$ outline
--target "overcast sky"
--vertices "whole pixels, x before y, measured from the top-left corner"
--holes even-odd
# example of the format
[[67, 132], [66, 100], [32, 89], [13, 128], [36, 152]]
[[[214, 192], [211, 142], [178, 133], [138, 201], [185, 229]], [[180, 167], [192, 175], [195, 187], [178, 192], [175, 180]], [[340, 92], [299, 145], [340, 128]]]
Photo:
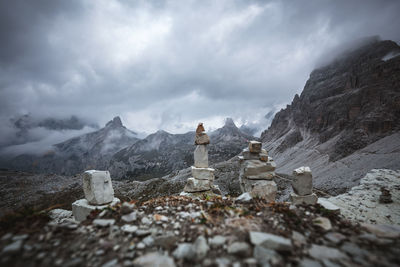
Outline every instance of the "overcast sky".
[[222, 125], [224, 117], [232, 117], [238, 124], [257, 121], [271, 109], [282, 107], [291, 101], [295, 93], [300, 93], [310, 73], [319, 61], [336, 46], [364, 36], [379, 35], [384, 39], [400, 40], [400, 1], [371, 0], [349, 1], [306, 0], [286, 1], [235, 1], [231, 0], [205, 1], [167, 1], [67, 0], [0, 0], [0, 114], [2, 138], [6, 138], [7, 121], [13, 116], [29, 113], [33, 116], [64, 118], [76, 115], [101, 126], [118, 114], [129, 129], [149, 133], [161, 129], [176, 133], [193, 130], [199, 121], [203, 121], [206, 127], [215, 128]]

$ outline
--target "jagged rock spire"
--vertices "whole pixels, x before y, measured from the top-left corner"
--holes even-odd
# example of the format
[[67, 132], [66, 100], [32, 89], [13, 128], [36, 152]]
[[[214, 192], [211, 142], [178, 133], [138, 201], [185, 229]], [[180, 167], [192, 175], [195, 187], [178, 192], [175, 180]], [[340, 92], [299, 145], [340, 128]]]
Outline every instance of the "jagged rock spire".
[[109, 121], [106, 125], [106, 127], [122, 127], [123, 125], [121, 120], [119, 116], [114, 117], [111, 121]]

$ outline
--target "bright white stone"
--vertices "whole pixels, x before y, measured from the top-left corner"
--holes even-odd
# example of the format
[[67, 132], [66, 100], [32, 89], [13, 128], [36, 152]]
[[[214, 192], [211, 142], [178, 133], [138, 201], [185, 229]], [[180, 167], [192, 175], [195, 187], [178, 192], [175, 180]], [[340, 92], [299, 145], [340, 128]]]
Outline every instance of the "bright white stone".
[[293, 175], [292, 186], [295, 193], [301, 196], [312, 194], [312, 190], [313, 186], [312, 181], [312, 175], [311, 171], [309, 167], [301, 167], [293, 171]]
[[90, 204], [99, 205], [110, 203], [114, 198], [114, 191], [112, 185], [110, 174], [108, 171], [104, 171], [90, 170], [91, 171], [86, 171], [82, 174], [83, 182], [83, 187], [84, 193], [86, 198]]
[[126, 233], [133, 233], [137, 231], [138, 229], [138, 227], [134, 225], [130, 225], [126, 224], [125, 226], [124, 224], [121, 228], [122, 231]]
[[268, 202], [274, 202], [276, 197], [277, 190], [277, 186], [275, 182], [273, 181], [264, 180], [260, 180], [258, 181], [252, 185], [252, 188], [250, 192], [250, 195], [254, 198], [256, 197], [265, 199]]
[[337, 213], [340, 213], [340, 208], [325, 198], [319, 198], [317, 202], [319, 204], [324, 208], [327, 210]]
[[203, 180], [207, 180], [214, 181], [214, 171], [216, 171], [212, 168], [199, 168], [192, 166], [191, 168], [192, 176], [197, 179]]
[[236, 201], [241, 202], [250, 202], [248, 201], [252, 200], [252, 196], [247, 192], [244, 193], [240, 195], [240, 196], [236, 198]]
[[149, 267], [153, 266], [174, 267], [176, 266], [173, 259], [170, 257], [166, 255], [161, 254], [158, 252], [151, 252], [139, 257], [138, 257], [133, 261], [133, 265], [136, 266]]
[[290, 239], [275, 235], [267, 233], [261, 232], [256, 232], [252, 231], [248, 234], [250, 234], [250, 240], [253, 245], [259, 245], [265, 248], [270, 249], [281, 251], [288, 251], [292, 248], [292, 244]]
[[82, 199], [75, 201], [72, 205], [72, 212], [76, 221], [81, 221], [85, 220], [90, 213], [92, 211], [97, 209], [101, 210], [105, 208], [110, 205], [112, 206], [120, 202], [121, 201], [117, 198], [113, 198], [115, 199], [108, 205], [99, 205], [101, 206], [95, 205], [91, 205], [86, 199]]
[[207, 145], [197, 145], [195, 150], [194, 153], [194, 166], [198, 168], [208, 168], [208, 149]]
[[199, 192], [211, 190], [211, 184], [209, 180], [201, 180], [191, 177], [187, 179], [187, 182], [184, 188], [184, 191], [187, 192]]
[[110, 226], [115, 224], [115, 219], [95, 219], [93, 222], [93, 224], [97, 226], [102, 227]]

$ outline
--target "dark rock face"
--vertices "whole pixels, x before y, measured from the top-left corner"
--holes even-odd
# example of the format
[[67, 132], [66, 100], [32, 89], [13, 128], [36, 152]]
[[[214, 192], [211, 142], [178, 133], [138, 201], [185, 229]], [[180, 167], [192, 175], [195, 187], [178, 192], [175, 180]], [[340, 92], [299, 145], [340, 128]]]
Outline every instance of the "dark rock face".
[[371, 168], [400, 168], [400, 161], [396, 148], [398, 144], [394, 142], [399, 139], [400, 121], [400, 48], [395, 42], [375, 40], [341, 55], [328, 65], [317, 69], [312, 72], [300, 96], [296, 94], [291, 104], [276, 114], [270, 127], [262, 133], [261, 138], [264, 146], [274, 158], [278, 166], [277, 172], [288, 174], [294, 169], [304, 165], [312, 168], [314, 180], [314, 185], [333, 194], [338, 194], [354, 186]]
[[18, 156], [11, 161], [10, 167], [14, 169], [34, 172], [39, 173], [56, 173], [66, 175], [72, 175], [88, 169], [106, 169], [111, 156], [121, 149], [138, 141], [135, 133], [127, 129], [122, 123], [119, 117], [115, 117], [114, 119], [107, 123], [105, 127], [97, 131], [79, 136], [53, 146], [53, 150], [49, 151], [43, 155], [30, 155], [24, 154]]
[[385, 61], [383, 59], [387, 54], [400, 52], [400, 47], [393, 41], [375, 41], [352, 51], [343, 54], [333, 62], [326, 66], [313, 71], [300, 96], [296, 95], [291, 104], [285, 109], [277, 113], [269, 129], [263, 132], [261, 137], [264, 142], [280, 138], [291, 130], [295, 129], [294, 133], [287, 135], [279, 146], [281, 151], [292, 146], [302, 139], [299, 129], [304, 129], [316, 137], [319, 142], [323, 143], [335, 137], [339, 138], [328, 152], [331, 162], [340, 159], [372, 143], [381, 138], [399, 130], [400, 126], [400, 57], [395, 57]]
[[[195, 132], [190, 132], [183, 134], [171, 134], [164, 131], [159, 131], [130, 146], [121, 150], [112, 157], [109, 165], [109, 169], [113, 177], [118, 178], [128, 178], [138, 180], [145, 180], [156, 177], [161, 177], [175, 171], [183, 169], [193, 165], [193, 159]], [[227, 119], [225, 125], [221, 128], [209, 133], [210, 138], [209, 151], [209, 163], [213, 164], [227, 160], [239, 154], [247, 144], [248, 140], [253, 140], [255, 138], [240, 131], [231, 119]]]

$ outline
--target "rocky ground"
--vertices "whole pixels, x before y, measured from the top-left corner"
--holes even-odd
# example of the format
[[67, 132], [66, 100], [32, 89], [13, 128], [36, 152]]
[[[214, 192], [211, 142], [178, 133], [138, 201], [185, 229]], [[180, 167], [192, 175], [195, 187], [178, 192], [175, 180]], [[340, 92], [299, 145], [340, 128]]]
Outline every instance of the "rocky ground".
[[6, 266], [189, 266], [340, 266], [395, 266], [400, 260], [400, 229], [395, 227], [352, 224], [348, 221], [318, 205], [307, 207], [295, 207], [285, 203], [268, 204], [260, 200], [252, 200], [246, 203], [237, 203], [234, 198], [205, 196], [202, 200], [195, 200], [186, 197], [172, 196], [153, 199], [149, 201], [125, 203], [100, 211], [94, 211], [87, 220], [79, 224], [70, 219], [68, 211], [54, 210], [49, 213], [38, 213], [9, 224], [2, 221], [1, 240], [1, 265]]

